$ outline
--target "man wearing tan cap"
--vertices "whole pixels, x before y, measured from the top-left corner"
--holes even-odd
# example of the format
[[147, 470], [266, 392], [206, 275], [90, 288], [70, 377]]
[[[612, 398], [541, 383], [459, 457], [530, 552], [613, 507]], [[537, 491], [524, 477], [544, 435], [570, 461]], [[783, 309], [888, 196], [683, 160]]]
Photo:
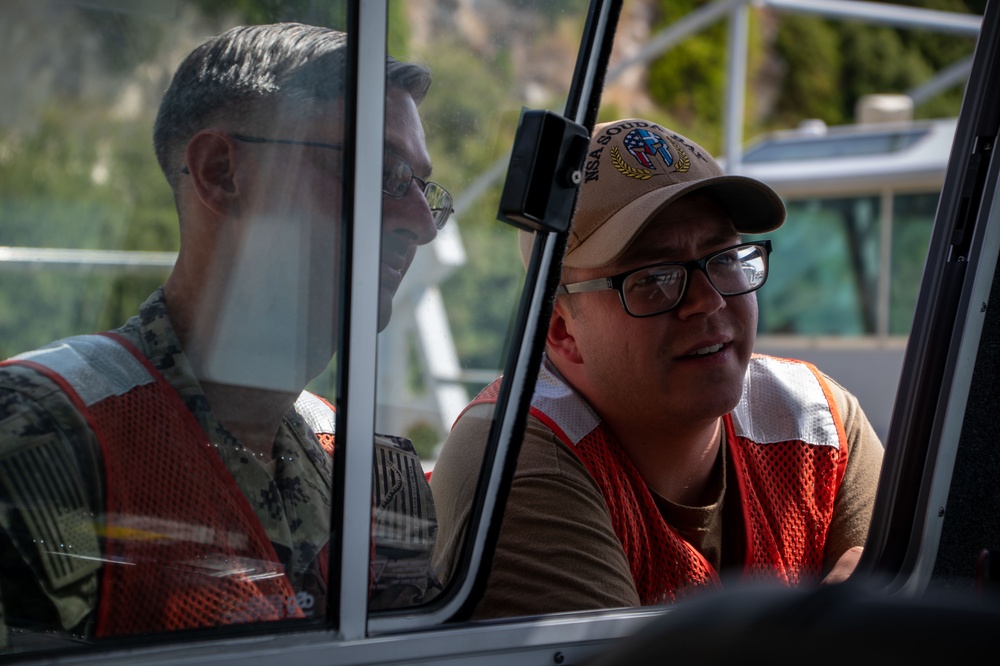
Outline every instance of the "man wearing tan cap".
[[[646, 120], [628, 119], [596, 126], [592, 137], [529, 420], [486, 593], [476, 609], [477, 618], [668, 603], [703, 588], [764, 580], [793, 585], [843, 580], [854, 568], [867, 534], [883, 450], [855, 397], [810, 364], [752, 354], [757, 323], [756, 290], [766, 282], [771, 245], [767, 240], [741, 242], [741, 233], [759, 234], [781, 227], [786, 213], [778, 196], [761, 181], [726, 174], [704, 149], [683, 136]], [[431, 482], [438, 511], [437, 561], [446, 572], [458, 558], [500, 381], [487, 388], [460, 416], [436, 464]], [[521, 232], [522, 252], [530, 251], [531, 235]]]

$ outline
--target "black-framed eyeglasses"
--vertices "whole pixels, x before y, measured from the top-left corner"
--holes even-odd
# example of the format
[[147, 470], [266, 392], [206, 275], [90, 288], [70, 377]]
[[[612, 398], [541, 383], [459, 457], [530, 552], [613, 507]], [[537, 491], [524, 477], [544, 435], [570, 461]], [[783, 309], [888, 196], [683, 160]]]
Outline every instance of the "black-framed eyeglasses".
[[714, 252], [700, 259], [681, 262], [668, 262], [644, 266], [612, 276], [559, 286], [556, 293], [565, 294], [609, 290], [618, 290], [624, 308], [629, 315], [640, 318], [661, 314], [679, 306], [689, 286], [689, 273], [695, 269], [702, 271], [719, 294], [723, 296], [737, 296], [757, 290], [765, 283], [768, 273], [768, 259], [772, 249], [770, 239], [736, 245]]
[[[425, 180], [415, 175], [413, 167], [402, 158], [386, 149], [383, 159], [383, 174], [382, 189], [385, 194], [396, 199], [402, 199], [413, 181], [417, 182], [424, 197], [427, 202], [437, 229], [442, 229], [453, 211], [453, 198], [447, 190], [437, 183]], [[229, 134], [232, 138], [242, 142], [305, 146], [335, 150], [343, 150], [343, 145], [311, 141], [266, 138], [237, 134]]]

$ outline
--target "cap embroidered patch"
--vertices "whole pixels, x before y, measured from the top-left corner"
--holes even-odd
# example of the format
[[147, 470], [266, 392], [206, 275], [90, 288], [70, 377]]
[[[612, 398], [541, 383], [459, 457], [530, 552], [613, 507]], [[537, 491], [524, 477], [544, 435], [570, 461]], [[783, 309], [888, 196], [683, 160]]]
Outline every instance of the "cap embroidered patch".
[[668, 146], [668, 140], [655, 133], [645, 129], [634, 129], [626, 136], [623, 143], [628, 152], [644, 168], [636, 168], [626, 162], [617, 147], [613, 146], [610, 151], [612, 162], [618, 172], [631, 178], [645, 180], [654, 176], [653, 171], [662, 168], [657, 164], [662, 160], [662, 167], [671, 171], [683, 173], [690, 169], [690, 160], [681, 145], [672, 142]]

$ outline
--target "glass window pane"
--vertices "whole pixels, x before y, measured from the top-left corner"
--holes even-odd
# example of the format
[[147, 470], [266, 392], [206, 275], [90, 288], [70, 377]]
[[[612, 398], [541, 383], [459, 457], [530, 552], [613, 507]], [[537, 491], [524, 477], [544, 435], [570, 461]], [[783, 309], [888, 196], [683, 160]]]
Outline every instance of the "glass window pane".
[[[262, 622], [320, 620], [326, 609], [336, 368], [341, 277], [342, 200], [346, 34], [331, 29], [346, 24], [346, 2], [328, 2], [300, 11], [297, 3], [103, 2], [24, 1], [0, 4], [0, 49], [7, 63], [0, 97], [0, 356], [16, 358], [0, 369], [0, 653], [78, 647], [117, 637]], [[242, 28], [236, 26], [295, 20], [321, 26]]]
[[922, 276], [939, 196], [937, 192], [897, 195], [894, 200], [889, 313], [889, 332], [893, 335], [907, 335], [910, 329]]
[[[390, 3], [389, 50], [395, 55], [427, 64], [434, 76], [430, 91], [418, 107], [433, 168], [430, 178], [453, 194], [455, 212], [430, 244], [419, 248], [393, 299], [392, 318], [379, 337], [379, 375], [376, 431], [412, 443], [425, 471], [433, 473], [438, 451], [457, 417], [473, 398], [500, 375], [509, 351], [510, 333], [525, 277], [515, 229], [496, 220], [511, 144], [523, 107], [563, 110], [589, 3], [583, 0], [534, 3], [464, 2], [456, 15], [452, 2]], [[397, 531], [409, 521], [408, 544], [397, 544], [393, 561], [389, 543], [376, 543], [375, 587], [385, 593], [372, 599], [372, 609], [420, 604], [439, 598], [458, 558], [479, 469], [470, 469], [468, 482], [459, 494], [449, 481], [443, 492], [433, 481], [435, 513], [395, 498]], [[420, 569], [436, 532], [437, 548], [429, 577]], [[387, 115], [387, 132], [391, 134], [394, 119]], [[490, 424], [487, 418], [483, 444]]]
[[873, 334], [876, 330], [877, 314], [876, 286], [879, 263], [879, 198], [866, 196], [841, 199], [812, 199], [786, 201], [788, 224], [766, 235], [774, 244], [767, 284], [758, 293], [760, 334], [841, 335]]
[[779, 143], [764, 142], [749, 149], [743, 158], [746, 163], [792, 160], [821, 159], [883, 155], [904, 150], [921, 139], [926, 134], [926, 130], [899, 130], [880, 134], [875, 133], [862, 137], [843, 137], [836, 141], [800, 139]]

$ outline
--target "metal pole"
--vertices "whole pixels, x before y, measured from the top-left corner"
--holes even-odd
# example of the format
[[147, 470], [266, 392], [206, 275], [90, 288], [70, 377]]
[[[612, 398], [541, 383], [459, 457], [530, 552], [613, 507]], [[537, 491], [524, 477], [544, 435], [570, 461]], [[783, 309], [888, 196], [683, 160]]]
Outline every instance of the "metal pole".
[[725, 131], [724, 135], [726, 167], [727, 173], [737, 173], [741, 170], [743, 137], [743, 128], [747, 71], [749, 19], [750, 8], [747, 0], [733, 6], [730, 12], [728, 38], [728, 83], [725, 110]]

